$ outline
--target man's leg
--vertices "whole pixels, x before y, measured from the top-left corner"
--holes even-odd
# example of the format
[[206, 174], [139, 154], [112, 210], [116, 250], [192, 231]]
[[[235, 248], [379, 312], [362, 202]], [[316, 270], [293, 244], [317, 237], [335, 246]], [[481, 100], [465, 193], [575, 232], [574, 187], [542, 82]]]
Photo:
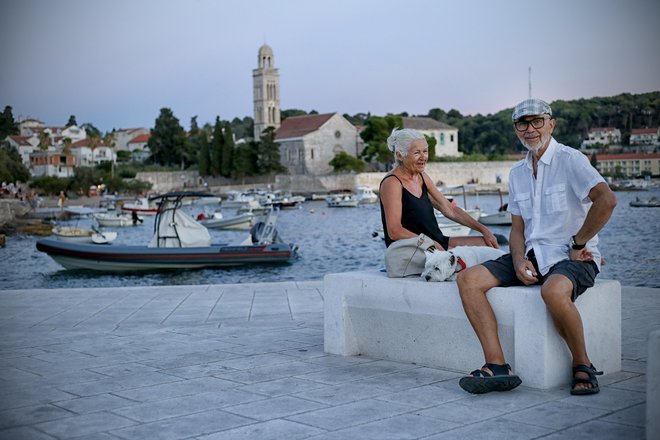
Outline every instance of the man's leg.
[[[554, 274], [547, 278], [541, 289], [541, 295], [552, 317], [555, 326], [559, 334], [565, 341], [572, 355], [572, 362], [574, 367], [580, 364], [590, 366], [591, 364], [587, 354], [583, 326], [580, 313], [572, 300], [573, 290], [573, 284], [571, 280], [562, 274]], [[585, 379], [589, 378], [587, 374], [582, 372], [577, 372], [576, 377]], [[584, 388], [590, 388], [590, 384], [578, 383], [575, 389]]]
[[458, 273], [457, 282], [464, 310], [481, 344], [486, 363], [505, 364], [504, 356], [498, 335], [496, 318], [492, 308], [486, 296], [486, 292], [491, 288], [499, 285], [500, 281], [487, 269], [483, 265], [478, 265]]

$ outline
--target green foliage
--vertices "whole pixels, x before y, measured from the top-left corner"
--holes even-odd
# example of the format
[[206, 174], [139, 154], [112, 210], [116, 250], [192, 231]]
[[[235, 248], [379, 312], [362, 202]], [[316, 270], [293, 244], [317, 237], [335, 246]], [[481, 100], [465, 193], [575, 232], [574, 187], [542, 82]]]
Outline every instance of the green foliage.
[[[99, 167], [77, 167], [74, 171], [74, 176], [69, 178], [61, 178], [50, 176], [44, 176], [33, 178], [29, 183], [31, 187], [37, 189], [44, 194], [57, 194], [61, 191], [72, 193], [87, 195], [89, 190], [90, 186], [104, 183], [110, 193], [118, 192], [124, 194], [139, 194], [151, 188], [151, 183], [137, 180], [127, 179], [131, 173], [129, 167], [120, 167], [117, 177], [113, 177], [109, 171]], [[133, 169], [132, 175], [134, 178], [135, 172]]]
[[306, 111], [298, 109], [289, 109], [285, 110], [281, 110], [280, 115], [282, 121], [289, 117], [296, 116], [303, 116], [308, 114]]
[[[627, 144], [631, 129], [657, 126], [660, 116], [660, 91], [636, 95], [624, 94], [611, 97], [584, 99], [568, 101], [559, 100], [552, 102], [553, 116], [556, 120], [556, 126], [553, 136], [560, 142], [578, 149], [583, 140], [587, 138], [589, 129], [599, 127], [617, 127], [622, 133], [622, 143]], [[445, 111], [438, 108], [430, 109], [426, 116], [453, 126], [459, 129], [459, 150], [468, 153], [479, 153], [488, 155], [509, 154], [521, 151], [522, 147], [512, 127], [511, 114], [513, 107], [485, 116], [479, 114], [472, 116], [463, 116], [456, 110]]]
[[286, 168], [281, 164], [280, 159], [279, 144], [274, 141], [274, 133], [275, 131], [273, 127], [268, 127], [263, 132], [260, 142], [257, 147], [256, 170], [257, 174], [267, 174], [272, 172], [276, 173], [281, 172], [287, 172]]
[[253, 118], [249, 117], [244, 117], [243, 119], [235, 118], [231, 122], [231, 128], [237, 139], [253, 138], [254, 124]]
[[88, 137], [92, 136], [95, 137], [100, 138], [101, 136], [101, 131], [92, 124], [92, 123], [87, 122], [83, 124], [79, 127], [85, 129]]
[[234, 151], [232, 170], [232, 178], [237, 179], [242, 179], [248, 176], [255, 174], [257, 157], [256, 152], [258, 148], [258, 143], [254, 142], [249, 143], [245, 143], [237, 145]]
[[67, 127], [72, 126], [77, 126], [76, 118], [75, 115], [70, 115], [70, 116], [65, 126]]
[[18, 124], [14, 119], [12, 111], [12, 107], [7, 105], [4, 110], [0, 116], [0, 141], [4, 140], [7, 136], [11, 135], [15, 135], [19, 134], [19, 128]]
[[223, 125], [219, 117], [216, 117], [215, 126], [214, 124], [211, 146], [211, 151], [210, 158], [211, 162], [210, 169], [211, 176], [217, 176], [221, 175], [222, 165], [222, 156], [224, 149], [224, 142], [225, 140], [223, 132]]
[[40, 176], [32, 179], [29, 183], [30, 187], [39, 190], [40, 193], [46, 195], [55, 195], [62, 191], [66, 192], [70, 190], [69, 186], [70, 186], [73, 180], [72, 178], [62, 178], [51, 176]]
[[224, 140], [222, 152], [221, 171], [221, 175], [224, 177], [230, 177], [232, 172], [233, 158], [234, 150], [234, 146], [233, 135], [230, 123], [226, 122], [224, 130]]
[[590, 162], [592, 166], [596, 169], [597, 169], [598, 162], [597, 158], [596, 153], [592, 153], [591, 157], [590, 158]]
[[362, 152], [361, 158], [368, 162], [376, 162], [382, 164], [387, 164], [392, 162], [394, 158], [392, 153], [387, 149], [387, 139], [394, 128], [402, 128], [403, 124], [401, 116], [393, 115], [388, 115], [384, 117], [372, 116], [366, 120], [366, 128], [359, 134], [367, 145]]
[[152, 153], [151, 160], [155, 163], [163, 165], [173, 165], [180, 164], [182, 169], [191, 162], [186, 146], [186, 135], [178, 120], [169, 108], [161, 108], [159, 117], [155, 120], [155, 126], [151, 131], [151, 136], [148, 142], [148, 145]]
[[434, 161], [437, 159], [436, 156], [435, 148], [437, 144], [437, 139], [434, 137], [425, 135], [425, 138], [427, 142], [428, 148], [428, 155], [429, 161]]
[[0, 146], [0, 180], [7, 182], [26, 182], [30, 179], [30, 174], [28, 170], [23, 164], [19, 153], [14, 147], [10, 146], [3, 142]]
[[332, 166], [335, 172], [348, 172], [352, 171], [357, 172], [361, 172], [365, 171], [366, 167], [366, 163], [362, 160], [343, 151], [338, 153], [337, 153], [329, 163], [330, 166]]

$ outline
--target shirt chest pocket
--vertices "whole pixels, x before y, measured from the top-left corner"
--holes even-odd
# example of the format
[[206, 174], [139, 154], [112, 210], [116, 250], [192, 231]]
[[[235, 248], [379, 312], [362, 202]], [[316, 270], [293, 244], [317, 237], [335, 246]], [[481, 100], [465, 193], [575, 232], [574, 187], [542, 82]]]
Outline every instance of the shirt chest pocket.
[[566, 189], [566, 184], [558, 184], [549, 187], [545, 190], [546, 208], [546, 213], [550, 214], [565, 211], [567, 210]]
[[525, 219], [532, 219], [532, 208], [531, 195], [530, 191], [525, 193], [520, 193], [515, 195], [514, 198], [515, 203], [517, 204], [521, 212], [521, 216]]

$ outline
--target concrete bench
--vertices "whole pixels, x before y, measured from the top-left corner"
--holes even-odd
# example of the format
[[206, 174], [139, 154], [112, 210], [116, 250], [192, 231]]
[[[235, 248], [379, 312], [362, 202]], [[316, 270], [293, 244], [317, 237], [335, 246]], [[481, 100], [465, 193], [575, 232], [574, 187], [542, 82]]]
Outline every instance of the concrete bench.
[[[326, 352], [345, 356], [360, 355], [412, 363], [466, 373], [484, 365], [483, 354], [477, 338], [464, 312], [455, 282], [429, 283], [418, 277], [400, 279], [388, 278], [383, 271], [362, 271], [325, 275], [324, 280], [324, 346]], [[571, 379], [571, 361], [570, 352], [554, 327], [552, 320], [540, 295], [540, 286], [525, 287], [493, 288], [486, 294], [498, 319], [500, 340], [507, 360], [528, 387], [546, 389], [569, 384]], [[588, 352], [594, 365], [608, 374], [621, 370], [621, 287], [617, 281], [597, 279], [596, 285], [577, 299], [576, 304], [582, 316]]]

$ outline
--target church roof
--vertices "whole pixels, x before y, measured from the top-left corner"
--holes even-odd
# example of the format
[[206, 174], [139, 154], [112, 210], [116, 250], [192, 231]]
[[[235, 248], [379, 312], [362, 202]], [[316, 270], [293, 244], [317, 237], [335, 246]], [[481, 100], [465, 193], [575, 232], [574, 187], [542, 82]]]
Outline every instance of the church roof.
[[310, 115], [289, 117], [285, 119], [275, 133], [275, 140], [302, 137], [317, 130], [337, 113], [328, 113], [324, 114]]
[[449, 125], [431, 118], [427, 117], [403, 117], [403, 124], [404, 128], [419, 130], [446, 129], [457, 129], [454, 127]]

